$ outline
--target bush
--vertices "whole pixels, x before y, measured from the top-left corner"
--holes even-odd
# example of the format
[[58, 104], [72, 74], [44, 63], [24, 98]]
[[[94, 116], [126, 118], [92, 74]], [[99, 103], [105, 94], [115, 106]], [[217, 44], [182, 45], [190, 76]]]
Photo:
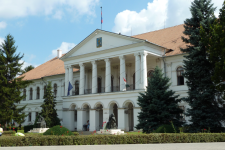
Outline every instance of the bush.
[[101, 135], [95, 136], [97, 135], [83, 136], [54, 136], [56, 135], [50, 136], [39, 136], [27, 137], [29, 136], [22, 137], [10, 136], [2, 138], [0, 138], [0, 147], [19, 146], [40, 146], [61, 145], [86, 145], [119, 144], [140, 144], [161, 143], [189, 143], [210, 142], [225, 142], [225, 133], [200, 133], [190, 134], [186, 133], [180, 134], [169, 133], [165, 134], [160, 134], [154, 133], [156, 134], [151, 134], [129, 135]]
[[4, 135], [9, 135], [17, 133], [16, 132], [12, 130], [8, 131], [4, 131], [3, 134]]
[[[155, 130], [154, 129], [153, 133], [175, 133], [174, 130], [174, 129], [171, 124], [166, 124], [168, 125], [163, 125], [159, 127]], [[177, 131], [176, 129], [176, 133], [180, 133]]]
[[62, 126], [58, 125], [56, 126], [55, 126], [47, 130], [43, 135], [61, 135], [59, 136], [64, 135], [74, 135], [70, 130]]
[[74, 132], [72, 133], [76, 136], [80, 134], [78, 132]]
[[28, 126], [24, 126], [24, 133], [26, 133], [34, 128], [34, 125], [26, 125]]

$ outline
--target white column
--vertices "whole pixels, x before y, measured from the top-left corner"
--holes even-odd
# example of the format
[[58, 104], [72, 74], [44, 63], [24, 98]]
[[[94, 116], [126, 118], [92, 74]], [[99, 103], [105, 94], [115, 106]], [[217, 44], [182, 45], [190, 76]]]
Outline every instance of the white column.
[[29, 101], [29, 88], [26, 88], [26, 101]]
[[85, 79], [85, 65], [82, 63], [78, 64], [80, 65], [80, 82], [79, 91], [79, 95], [85, 94], [84, 93], [84, 85], [85, 81], [84, 83]]
[[140, 114], [138, 114], [141, 110], [141, 109], [137, 107], [136, 109], [134, 106], [133, 111], [133, 115], [134, 119], [133, 117], [134, 121], [134, 130], [133, 128], [134, 131], [137, 130], [135, 127], [139, 122], [138, 121], [138, 115]]
[[126, 76], [125, 61], [125, 56], [119, 56], [120, 62], [120, 91], [126, 91], [126, 86], [124, 80], [125, 78], [126, 80]]
[[33, 112], [32, 110], [31, 115], [31, 122], [34, 124], [36, 117], [36, 112]]
[[59, 82], [57, 93], [57, 95], [59, 98], [62, 94], [62, 78]]
[[140, 57], [139, 53], [136, 53], [134, 54], [135, 58], [135, 89], [139, 89], [139, 87], [141, 79], [141, 68], [140, 61]]
[[77, 131], [82, 131], [83, 127], [83, 110], [79, 109], [77, 111]]
[[120, 129], [125, 131], [125, 115], [124, 110], [126, 110], [122, 108], [118, 108], [118, 129]]
[[90, 118], [90, 127], [89, 131], [93, 131], [96, 130], [96, 110], [94, 109], [90, 109], [90, 114], [89, 112]]
[[64, 95], [67, 96], [68, 90], [68, 86], [69, 74], [69, 70], [67, 66], [65, 66], [65, 91]]
[[140, 53], [141, 57], [141, 84], [140, 89], [146, 89], [147, 83], [147, 64], [146, 59], [147, 53], [146, 52], [142, 52]]
[[[73, 67], [71, 65], [69, 68], [69, 80], [67, 88], [68, 90], [69, 82], [70, 82], [72, 86], [73, 84]], [[72, 95], [72, 93], [73, 89], [70, 90], [70, 95]]]
[[105, 92], [111, 92], [111, 66], [110, 59], [108, 58], [106, 59], [105, 60], [106, 64], [105, 79]]
[[91, 64], [92, 62], [92, 93], [97, 93], [97, 65], [96, 61], [92, 61]]

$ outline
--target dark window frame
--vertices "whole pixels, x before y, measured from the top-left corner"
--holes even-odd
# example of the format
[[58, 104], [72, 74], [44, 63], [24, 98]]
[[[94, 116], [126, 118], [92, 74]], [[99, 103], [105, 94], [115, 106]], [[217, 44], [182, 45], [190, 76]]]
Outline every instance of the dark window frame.
[[183, 67], [178, 67], [176, 71], [177, 77], [177, 84], [178, 86], [183, 85], [184, 85], [184, 79], [183, 75], [184, 71]]

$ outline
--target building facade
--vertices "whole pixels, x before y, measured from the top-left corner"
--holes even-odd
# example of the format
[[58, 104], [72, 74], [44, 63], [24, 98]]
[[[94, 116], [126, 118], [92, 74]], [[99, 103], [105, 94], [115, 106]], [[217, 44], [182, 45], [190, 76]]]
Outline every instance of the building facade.
[[[178, 48], [184, 46], [177, 37], [181, 37], [184, 26], [176, 26], [171, 28], [144, 34], [131, 37], [101, 30], [96, 30], [67, 53], [62, 55], [60, 50], [58, 50], [58, 56], [49, 61], [26, 73], [24, 79], [33, 81], [34, 82], [25, 89], [21, 89], [26, 97], [19, 105], [27, 105], [25, 112], [29, 115], [23, 125], [33, 124], [37, 115], [41, 110], [40, 106], [44, 101], [43, 97], [46, 87], [45, 82], [50, 81], [52, 82], [53, 91], [55, 95], [57, 103], [57, 113], [62, 125], [73, 131], [75, 130], [79, 131], [84, 130], [83, 126], [89, 119], [90, 125], [90, 131], [98, 130], [102, 128], [103, 122], [108, 121], [110, 114], [114, 114], [118, 128], [127, 131], [132, 131], [137, 129], [135, 127], [138, 123], [138, 114], [141, 110], [137, 103], [137, 99], [140, 93], [145, 93], [148, 80], [157, 65], [163, 70], [165, 75], [171, 78], [171, 89], [182, 97], [187, 96], [187, 88], [184, 77], [182, 76], [183, 70], [183, 55]], [[152, 43], [148, 37], [152, 38], [153, 34], [160, 41]], [[182, 101], [179, 105], [182, 109], [186, 110], [188, 105]], [[181, 32], [174, 34], [172, 38], [166, 36], [170, 32]], [[69, 83], [73, 88], [68, 92]], [[174, 43], [174, 39], [178, 40]]]

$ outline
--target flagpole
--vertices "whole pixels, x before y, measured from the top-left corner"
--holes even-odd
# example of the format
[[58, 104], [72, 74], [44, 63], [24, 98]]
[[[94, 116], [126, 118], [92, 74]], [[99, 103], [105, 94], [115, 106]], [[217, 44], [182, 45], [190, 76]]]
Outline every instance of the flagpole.
[[102, 7], [100, 7], [101, 9], [101, 31], [102, 29]]

